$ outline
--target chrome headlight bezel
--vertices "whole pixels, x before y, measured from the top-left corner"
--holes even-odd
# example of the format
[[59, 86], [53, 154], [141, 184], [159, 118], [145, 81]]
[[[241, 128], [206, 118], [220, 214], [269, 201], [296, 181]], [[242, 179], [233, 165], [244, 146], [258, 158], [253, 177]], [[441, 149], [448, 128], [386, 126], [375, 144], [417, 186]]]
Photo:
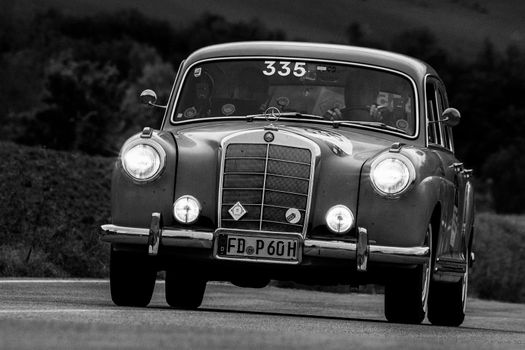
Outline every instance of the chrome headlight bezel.
[[[325, 217], [325, 221], [327, 226], [333, 233], [341, 235], [347, 233], [354, 227], [355, 223], [355, 217], [353, 213], [347, 206], [339, 204], [333, 206], [326, 212]], [[345, 216], [340, 220], [345, 219], [349, 221], [344, 222], [345, 227], [340, 226], [337, 228], [331, 225], [332, 217], [336, 216]]]
[[[188, 195], [183, 195], [176, 200], [173, 205], [173, 215], [176, 220], [181, 224], [190, 225], [196, 222], [199, 218], [202, 211], [202, 207], [200, 203], [194, 196]], [[186, 205], [191, 205], [193, 210], [196, 210], [196, 214], [193, 218], [188, 220], [188, 218], [184, 219], [178, 215], [177, 208], [179, 204], [183, 204], [184, 200], [186, 203]]]
[[[120, 161], [126, 175], [136, 182], [141, 183], [147, 183], [156, 180], [164, 170], [166, 162], [166, 153], [162, 146], [157, 142], [151, 139], [135, 138], [127, 141], [122, 148], [120, 155]], [[158, 163], [153, 171], [148, 176], [140, 177], [133, 173], [126, 157], [126, 155], [137, 147], [145, 147], [154, 153], [154, 156], [157, 157]]]
[[[409, 158], [401, 154], [386, 153], [378, 157], [372, 162], [369, 175], [371, 184], [375, 191], [380, 195], [384, 197], [393, 199], [397, 198], [408, 190], [414, 182], [416, 178], [416, 173], [415, 166]], [[388, 190], [388, 184], [380, 183], [381, 180], [379, 172], [386, 171], [389, 166], [392, 171], [398, 171], [397, 175], [400, 179], [394, 189]]]

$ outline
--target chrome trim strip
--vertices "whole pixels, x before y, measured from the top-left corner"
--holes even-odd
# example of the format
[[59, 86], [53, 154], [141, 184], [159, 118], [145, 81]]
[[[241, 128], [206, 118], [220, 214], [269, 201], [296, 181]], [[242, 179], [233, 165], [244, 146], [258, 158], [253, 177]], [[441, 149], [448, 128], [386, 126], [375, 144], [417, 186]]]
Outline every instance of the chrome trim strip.
[[370, 253], [374, 254], [397, 255], [406, 256], [429, 257], [430, 247], [394, 247], [390, 246], [370, 245]]
[[[446, 129], [443, 130], [443, 126], [442, 123], [436, 123], [439, 125], [439, 129], [441, 142], [438, 144], [429, 142], [429, 126], [430, 122], [428, 119], [429, 112], [428, 110], [427, 97], [428, 93], [427, 86], [429, 80], [434, 80], [440, 82], [442, 87], [445, 94], [445, 98], [448, 100], [446, 94], [446, 88], [444, 84], [440, 78], [435, 74], [426, 74], [424, 78], [423, 92], [424, 106], [424, 112], [425, 114], [424, 119], [425, 123], [424, 127], [425, 129], [424, 133], [425, 137], [425, 147], [434, 146], [438, 147], [442, 149], [450, 152], [455, 153], [454, 141], [452, 131], [449, 135], [450, 137], [449, 139], [450, 145], [444, 145], [443, 134], [446, 133]], [[446, 106], [442, 106], [443, 110], [449, 107], [448, 102]], [[436, 115], [437, 120], [441, 119], [441, 115]], [[439, 98], [436, 94], [435, 99]], [[437, 93], [437, 89], [435, 92]]]
[[[168, 105], [171, 110], [171, 115], [169, 119], [171, 125], [177, 125], [206, 120], [212, 121], [215, 120], [224, 120], [225, 117], [207, 118], [175, 122], [175, 112], [183, 86], [187, 76], [194, 66], [207, 62], [234, 60], [267, 59], [272, 59], [296, 61], [300, 60], [304, 61], [326, 63], [338, 64], [368, 68], [390, 72], [407, 78], [411, 83], [413, 88], [415, 104], [415, 135], [409, 135], [399, 132], [381, 129], [363, 125], [355, 126], [355, 127], [383, 133], [391, 134], [405, 138], [414, 140], [419, 137], [420, 129], [420, 113], [419, 109], [420, 101], [417, 85], [411, 76], [403, 72], [390, 68], [353, 62], [334, 60], [297, 57], [275, 56], [246, 56], [238, 57], [216, 57], [199, 60], [188, 66], [183, 75], [177, 88], [177, 94], [172, 105]], [[288, 118], [284, 117], [280, 120], [290, 120], [313, 121], [309, 119]], [[326, 124], [332, 125], [332, 121], [326, 121]], [[173, 99], [170, 93], [170, 101]], [[239, 119], [245, 119], [245, 117], [239, 117]]]
[[114, 225], [110, 224], [105, 224], [107, 225], [102, 225], [101, 228], [104, 232], [110, 232], [120, 234], [141, 235], [149, 235], [149, 229], [143, 228], [127, 227]]
[[[313, 240], [309, 239], [303, 240], [300, 234], [285, 233], [284, 236], [289, 238], [298, 237], [300, 244], [302, 241], [303, 256], [352, 260], [356, 260], [357, 244], [349, 242]], [[387, 261], [393, 261], [401, 263], [425, 263], [428, 259], [430, 252], [430, 247], [399, 247], [375, 245], [369, 245], [369, 261], [374, 262]], [[162, 229], [162, 244], [169, 246], [192, 247], [213, 249], [214, 232], [206, 232], [186, 230]], [[100, 226], [104, 232], [102, 241], [116, 242], [120, 240], [139, 244], [134, 238], [141, 238], [146, 246], [148, 239], [149, 229], [145, 228], [127, 227], [108, 224]], [[245, 233], [252, 236], [260, 236], [275, 237], [281, 235], [275, 232], [257, 231], [231, 229], [218, 229], [216, 232], [222, 231], [240, 233]], [[246, 259], [245, 261], [270, 262], [275, 263], [275, 261], [256, 260], [252, 259]], [[238, 261], [241, 259], [231, 259]]]
[[310, 164], [308, 163], [297, 161], [287, 160], [269, 157], [266, 158], [262, 157], [249, 157], [251, 156], [244, 157], [236, 156], [234, 157], [226, 157], [225, 160], [241, 160], [248, 159], [266, 161], [275, 161], [293, 164], [297, 164], [301, 165], [310, 166]]
[[[336, 241], [304, 240], [304, 255], [322, 257], [348, 259], [355, 259], [357, 250], [357, 244], [349, 242]], [[369, 261], [380, 260], [380, 257], [385, 256], [392, 256], [422, 259], [428, 258], [430, 251], [430, 247], [402, 247], [375, 245], [371, 244], [369, 247]]]
[[175, 75], [175, 78], [171, 87], [170, 93], [168, 97], [168, 100], [166, 104], [167, 108], [165, 109], [161, 124], [160, 130], [164, 130], [165, 125], [170, 121], [169, 113], [171, 104], [177, 84], [179, 78], [182, 73], [183, 67], [187, 59], [183, 59], [179, 65], [178, 69]]
[[[291, 195], [306, 197], [308, 194], [299, 193], [295, 192], [279, 190], [270, 189], [266, 189], [264, 185], [265, 185], [265, 180], [263, 183], [264, 188], [262, 191], [261, 188], [244, 188], [240, 187], [236, 188], [232, 187], [224, 187], [223, 190], [230, 191], [261, 191], [266, 194], [266, 191], [271, 192], [286, 194]], [[264, 201], [264, 195], [263, 197], [263, 203]]]
[[[262, 190], [261, 205], [260, 209], [261, 208], [259, 224], [259, 231], [262, 231], [263, 220], [264, 214], [264, 206], [266, 195], [266, 185], [268, 174], [269, 153], [270, 145], [271, 144], [267, 143], [266, 148], [265, 166], [263, 182]], [[220, 189], [219, 189], [223, 194], [224, 188]]]
[[[162, 244], [165, 245], [189, 246], [196, 247], [211, 248], [213, 240], [213, 232], [207, 232], [187, 230], [161, 229]], [[100, 226], [103, 231], [104, 231], [103, 236], [108, 238], [101, 240], [112, 241], [111, 236], [143, 237], [147, 240], [149, 236], [149, 229], [145, 228], [127, 227], [110, 224]], [[166, 240], [166, 238], [171, 239], [177, 239], [174, 241]]]

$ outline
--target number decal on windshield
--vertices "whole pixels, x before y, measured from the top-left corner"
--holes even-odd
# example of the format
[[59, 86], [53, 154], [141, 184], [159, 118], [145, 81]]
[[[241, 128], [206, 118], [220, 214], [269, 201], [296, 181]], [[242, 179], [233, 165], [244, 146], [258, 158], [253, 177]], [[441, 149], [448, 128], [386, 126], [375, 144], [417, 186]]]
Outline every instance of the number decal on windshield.
[[304, 68], [306, 64], [305, 62], [296, 62], [294, 67], [294, 71], [293, 74], [297, 77], [301, 77], [305, 75], [306, 73], [306, 69]]
[[266, 69], [262, 71], [264, 75], [270, 76], [274, 74], [275, 74], [276, 70], [274, 66], [275, 62], [276, 61], [267, 61], [263, 62], [266, 64]]
[[282, 70], [278, 71], [278, 74], [282, 76], [288, 76], [291, 72], [291, 68], [290, 70], [289, 66], [291, 62], [283, 61], [279, 62], [279, 63], [281, 66]]
[[[290, 75], [293, 71], [293, 75], [297, 77], [301, 77], [305, 75], [307, 71], [305, 70], [306, 62], [296, 62], [293, 66], [293, 70], [289, 66], [293, 63], [289, 61], [278, 61], [280, 62], [272, 61], [265, 61], [266, 68], [262, 71], [265, 76], [271, 76], [277, 73], [281, 76], [286, 76]], [[279, 66], [279, 70], [276, 69], [275, 65], [277, 62]]]

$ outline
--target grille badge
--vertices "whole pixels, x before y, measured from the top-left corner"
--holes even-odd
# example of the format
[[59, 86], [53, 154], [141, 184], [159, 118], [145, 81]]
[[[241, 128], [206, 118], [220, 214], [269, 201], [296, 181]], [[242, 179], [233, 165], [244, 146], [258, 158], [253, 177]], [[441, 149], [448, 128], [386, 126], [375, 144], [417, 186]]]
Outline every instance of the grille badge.
[[243, 217], [247, 212], [240, 202], [238, 202], [234, 204], [228, 211], [234, 220], [237, 221]]
[[287, 221], [292, 224], [297, 224], [301, 219], [301, 214], [299, 210], [295, 208], [292, 208], [288, 209], [285, 215]]
[[274, 134], [271, 132], [266, 132], [264, 135], [264, 140], [267, 142], [272, 142], [274, 139]]

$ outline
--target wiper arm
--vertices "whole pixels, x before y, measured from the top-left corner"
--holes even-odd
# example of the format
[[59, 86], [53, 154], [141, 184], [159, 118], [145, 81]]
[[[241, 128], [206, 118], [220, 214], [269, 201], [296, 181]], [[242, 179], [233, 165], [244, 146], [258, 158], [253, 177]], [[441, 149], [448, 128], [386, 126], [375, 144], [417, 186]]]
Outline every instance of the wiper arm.
[[398, 132], [407, 133], [405, 130], [397, 128], [381, 122], [363, 121], [340, 121], [334, 120], [333, 123], [335, 128], [336, 128], [340, 125], [356, 126], [365, 125], [369, 125], [371, 126], [394, 131]]
[[276, 116], [277, 118], [284, 117], [294, 117], [308, 119], [322, 120], [326, 120], [326, 119], [319, 115], [309, 114], [297, 112], [282, 112], [277, 114], [277, 113], [273, 116], [269, 114], [264, 113], [249, 115], [246, 116], [247, 120], [251, 121], [253, 118], [262, 117], [269, 117], [270, 120], [273, 120]]
[[309, 114], [297, 112], [284, 112], [279, 115], [282, 116], [286, 117], [289, 116], [294, 116], [299, 118], [310, 119], [322, 120], [326, 120], [326, 119], [319, 115]]

